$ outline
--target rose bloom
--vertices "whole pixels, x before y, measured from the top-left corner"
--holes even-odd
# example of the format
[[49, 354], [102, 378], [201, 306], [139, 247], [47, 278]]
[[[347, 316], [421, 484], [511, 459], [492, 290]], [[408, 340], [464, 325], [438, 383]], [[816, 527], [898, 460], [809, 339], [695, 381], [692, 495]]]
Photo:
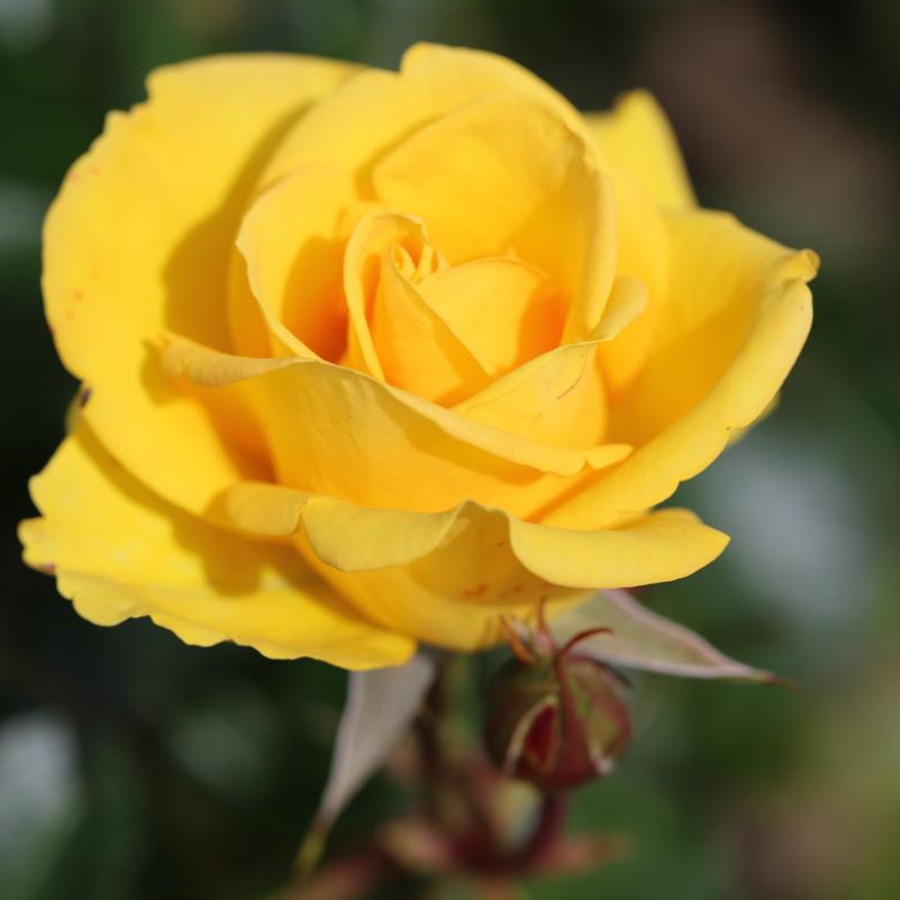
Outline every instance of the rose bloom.
[[697, 208], [671, 129], [649, 94], [629, 93], [607, 114], [582, 115], [545, 83], [508, 60], [482, 52], [419, 44], [406, 53], [399, 74], [303, 56], [223, 56], [167, 67], [150, 75], [148, 103], [109, 117], [103, 135], [71, 169], [46, 221], [43, 283], [47, 314], [62, 362], [83, 383], [63, 445], [31, 486], [41, 516], [21, 525], [27, 563], [55, 574], [59, 590], [85, 618], [104, 626], [145, 614], [193, 645], [230, 640], [282, 659], [309, 655], [352, 670], [400, 664], [422, 643], [469, 651], [499, 642], [502, 614], [524, 615], [546, 599], [551, 613], [597, 589], [642, 585], [685, 577], [719, 556], [728, 539], [684, 509], [653, 510], [769, 407], [808, 335], [816, 256], [790, 250], [745, 228], [729, 215]]

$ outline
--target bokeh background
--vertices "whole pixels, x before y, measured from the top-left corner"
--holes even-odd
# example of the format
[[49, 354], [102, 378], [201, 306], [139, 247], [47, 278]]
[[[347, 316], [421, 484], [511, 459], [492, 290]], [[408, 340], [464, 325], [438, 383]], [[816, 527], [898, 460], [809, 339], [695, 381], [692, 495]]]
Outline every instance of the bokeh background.
[[[648, 603], [701, 631], [730, 654], [796, 678], [798, 691], [644, 677], [637, 686], [635, 747], [613, 778], [577, 794], [571, 830], [624, 830], [635, 839], [635, 855], [596, 874], [524, 885], [528, 897], [724, 900], [894, 900], [900, 896], [900, 491], [900, 293], [900, 3], [884, 0], [831, 4], [816, 0], [188, 0], [0, 0], [0, 204], [2, 584], [0, 591], [0, 897], [12, 900], [256, 900], [279, 888], [319, 795], [343, 693], [343, 674], [315, 662], [273, 663], [237, 646], [195, 650], [141, 621], [101, 630], [80, 620], [47, 579], [21, 567], [14, 525], [32, 512], [25, 482], [53, 452], [74, 385], [58, 363], [42, 315], [38, 275], [41, 219], [67, 167], [101, 129], [105, 112], [141, 100], [144, 73], [160, 64], [216, 51], [279, 50], [325, 54], [393, 67], [407, 43], [425, 38], [498, 50], [529, 66], [584, 108], [604, 108], [626, 87], [649, 86], [669, 110], [703, 205], [733, 209], [745, 222], [791, 245], [815, 247], [823, 258], [812, 339], [773, 416], [683, 491], [683, 500], [735, 538], [722, 560], [688, 581], [647, 592]], [[351, 847], [403, 799], [389, 778], [381, 776], [352, 804], [333, 837], [334, 852]], [[447, 885], [437, 897], [465, 897], [464, 890]]]

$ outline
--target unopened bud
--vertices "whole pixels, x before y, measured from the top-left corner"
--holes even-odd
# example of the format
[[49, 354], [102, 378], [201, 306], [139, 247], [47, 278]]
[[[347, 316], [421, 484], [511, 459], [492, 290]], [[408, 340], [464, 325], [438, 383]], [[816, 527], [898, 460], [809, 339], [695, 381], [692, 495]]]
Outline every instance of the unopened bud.
[[570, 788], [608, 774], [627, 746], [630, 733], [629, 715], [624, 699], [625, 686], [620, 676], [607, 666], [577, 652], [577, 642], [573, 641], [557, 652], [545, 631], [541, 639], [534, 642], [534, 649], [507, 662], [494, 676], [489, 686], [486, 743], [494, 762], [509, 776], [529, 781], [545, 791]]

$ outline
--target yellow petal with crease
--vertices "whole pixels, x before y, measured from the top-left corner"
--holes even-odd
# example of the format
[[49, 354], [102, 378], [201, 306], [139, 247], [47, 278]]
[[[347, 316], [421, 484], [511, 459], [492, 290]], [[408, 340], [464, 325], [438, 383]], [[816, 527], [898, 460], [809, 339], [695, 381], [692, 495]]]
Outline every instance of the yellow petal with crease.
[[485, 52], [427, 44], [416, 44], [405, 53], [399, 73], [379, 70], [366, 70], [342, 85], [314, 107], [290, 130], [269, 163], [261, 181], [262, 186], [270, 186], [299, 166], [326, 161], [352, 169], [357, 175], [357, 186], [364, 197], [372, 198], [371, 170], [378, 160], [416, 130], [472, 100], [492, 91], [509, 90], [519, 92], [550, 109], [572, 128], [588, 134], [580, 115], [563, 97], [534, 75], [506, 58]]
[[646, 309], [618, 340], [604, 344], [598, 351], [611, 397], [620, 395], [637, 376], [648, 358], [658, 323], [668, 301], [671, 249], [664, 219], [650, 198], [628, 173], [610, 165], [606, 169], [615, 188], [618, 214], [617, 221], [619, 240], [616, 276], [634, 279], [642, 284], [646, 292]]
[[[610, 360], [605, 369], [614, 389], [630, 381], [646, 359], [645, 347], [652, 332], [657, 307], [662, 304], [667, 283], [668, 251], [665, 230], [656, 207], [661, 201], [654, 192], [654, 182], [644, 177], [648, 168], [663, 167], [654, 177], [676, 183], [681, 160], [664, 116], [650, 96], [637, 91], [606, 118], [582, 115], [562, 96], [532, 73], [507, 59], [487, 52], [419, 43], [405, 53], [401, 70], [406, 79], [426, 86], [430, 102], [441, 108], [441, 114], [487, 92], [509, 90], [527, 96], [552, 112], [596, 151], [597, 165], [612, 181], [616, 198], [618, 241], [617, 274], [641, 279], [647, 287], [651, 309], [621, 342], [601, 348], [600, 355]], [[609, 140], [596, 140], [599, 120], [610, 125], [603, 133]], [[662, 150], [668, 136], [674, 156], [670, 157]], [[639, 142], [638, 146], [627, 145], [625, 132]]]
[[541, 598], [569, 600], [581, 589], [647, 584], [682, 577], [711, 562], [724, 548], [728, 538], [699, 522], [693, 514], [680, 510], [663, 510], [612, 531], [577, 532], [527, 523], [471, 502], [443, 512], [427, 514], [368, 508], [270, 485], [244, 485], [229, 492], [228, 508], [238, 527], [270, 533], [275, 522], [283, 535], [295, 534], [311, 565], [369, 616], [391, 627], [405, 627], [420, 639], [443, 646], [471, 649], [497, 642], [501, 613], [530, 612]]
[[583, 338], [598, 322], [609, 295], [616, 264], [615, 202], [609, 180], [595, 167], [583, 141], [556, 116], [530, 99], [508, 91], [485, 95], [415, 132], [377, 165], [372, 175], [376, 196], [387, 205], [422, 217], [436, 246], [452, 265], [489, 256], [515, 255], [547, 273], [569, 311], [564, 340]]
[[423, 42], [414, 45], [405, 52], [401, 64], [401, 73], [405, 78], [427, 86], [429, 96], [438, 108], [445, 111], [482, 94], [493, 91], [515, 91], [544, 106], [562, 119], [572, 130], [578, 130], [583, 126], [580, 114], [562, 95], [533, 73], [509, 59], [486, 51], [432, 44]]
[[371, 321], [374, 316], [374, 307], [388, 256], [393, 248], [402, 248], [417, 259], [431, 246], [421, 220], [410, 216], [380, 212], [372, 212], [361, 219], [354, 229], [347, 244], [344, 259], [344, 292], [348, 313], [347, 350], [341, 363], [380, 379], [385, 379], [385, 373], [372, 336]]
[[273, 339], [273, 355], [319, 356], [336, 362], [343, 354], [346, 343], [347, 314], [342, 285], [344, 248], [349, 234], [346, 223], [349, 210], [356, 202], [351, 173], [337, 166], [322, 165], [304, 167], [287, 177], [257, 199], [244, 218], [237, 240], [237, 245], [246, 263], [249, 286], [259, 305]]
[[550, 582], [574, 587], [591, 588], [633, 587], [674, 580], [691, 574], [717, 558], [728, 544], [728, 536], [703, 524], [688, 510], [667, 508], [647, 515], [613, 530], [603, 531], [576, 531], [525, 522], [513, 523], [511, 534], [513, 551], [532, 572]]
[[701, 211], [669, 215], [668, 223], [673, 245], [672, 292], [656, 330], [649, 366], [612, 409], [609, 439], [635, 443], [638, 450], [627, 460], [548, 515], [547, 522], [565, 527], [591, 528], [603, 526], [662, 502], [674, 492], [678, 484], [706, 468], [726, 446], [732, 433], [753, 423], [772, 402], [803, 346], [812, 322], [811, 294], [807, 284], [815, 275], [819, 259], [810, 251], [794, 252], [741, 226], [732, 216]]
[[351, 369], [315, 360], [271, 360], [240, 358], [218, 353], [183, 341], [172, 340], [165, 355], [170, 374], [226, 391], [244, 383], [256, 391], [279, 482], [369, 506], [436, 511], [471, 498], [526, 516], [560, 495], [572, 477], [591, 467], [611, 464], [605, 448], [566, 448], [543, 443], [476, 422]]
[[475, 421], [554, 445], [585, 448], [597, 446], [611, 464], [625, 458], [632, 448], [626, 444], [600, 446], [605, 436], [607, 412], [603, 376], [596, 362], [597, 343], [614, 339], [643, 312], [646, 304], [646, 292], [641, 283], [631, 279], [616, 279], [604, 316], [587, 342], [564, 345], [529, 361], [455, 407], [455, 411]]
[[588, 128], [603, 159], [609, 159], [636, 180], [659, 206], [675, 210], [693, 208], [696, 204], [693, 192], [673, 130], [662, 109], [650, 93], [638, 90], [626, 94], [619, 99], [611, 112], [584, 115]]
[[226, 56], [161, 69], [149, 77], [149, 101], [128, 114], [112, 113], [103, 135], [70, 171], [46, 222], [43, 285], [48, 315], [62, 359], [70, 371], [92, 387], [92, 397], [83, 414], [102, 441], [128, 470], [168, 499], [186, 509], [199, 513], [222, 488], [246, 477], [267, 477], [262, 448], [250, 441], [225, 448], [215, 418], [194, 399], [182, 395], [156, 365], [147, 345], [163, 330], [173, 330], [222, 349], [230, 346], [227, 310], [227, 269], [230, 250], [251, 189], [275, 142], [311, 101], [332, 89], [354, 71], [351, 66], [303, 57]]
[[437, 115], [422, 85], [404, 79], [397, 73], [370, 68], [347, 81], [314, 106], [289, 130], [261, 174], [258, 187], [264, 191], [298, 168], [327, 162], [354, 172], [356, 187], [363, 199], [373, 199], [369, 174], [372, 161], [412, 130]]
[[66, 440], [44, 471], [32, 480], [32, 495], [43, 517], [21, 524], [26, 561], [37, 568], [55, 571], [60, 592], [71, 599], [79, 613], [96, 624], [111, 625], [132, 617], [148, 616], [187, 642], [206, 645], [229, 639], [276, 658], [315, 657], [349, 669], [363, 669], [403, 663], [416, 647], [409, 638], [386, 631], [364, 619], [312, 573], [293, 548], [250, 541], [203, 522], [162, 501], [119, 468], [85, 427]]
[[466, 347], [472, 348], [493, 375], [508, 371], [558, 344], [565, 315], [546, 276], [532, 267], [510, 258], [485, 258], [441, 270], [422, 281], [418, 290], [431, 307], [447, 322]]
[[602, 376], [595, 360], [595, 345], [588, 343], [565, 345], [530, 361], [468, 400], [456, 406], [455, 410], [470, 419], [525, 437], [564, 447], [592, 447], [602, 442], [605, 431], [606, 409]]
[[372, 337], [387, 381], [420, 397], [446, 405], [459, 396], [465, 396], [488, 383], [488, 374], [479, 359], [435, 307], [428, 302], [421, 289], [401, 269], [404, 260], [412, 264], [405, 250], [395, 246], [383, 263], [372, 314]]

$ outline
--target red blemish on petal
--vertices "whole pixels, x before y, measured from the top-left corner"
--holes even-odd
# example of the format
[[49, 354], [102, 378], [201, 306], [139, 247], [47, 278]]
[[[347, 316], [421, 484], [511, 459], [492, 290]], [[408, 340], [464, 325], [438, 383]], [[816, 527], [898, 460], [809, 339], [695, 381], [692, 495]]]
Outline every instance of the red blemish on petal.
[[482, 596], [488, 591], [490, 587], [489, 583], [483, 582], [471, 588], [467, 588], [462, 591], [462, 596], [469, 598], [474, 598]]

